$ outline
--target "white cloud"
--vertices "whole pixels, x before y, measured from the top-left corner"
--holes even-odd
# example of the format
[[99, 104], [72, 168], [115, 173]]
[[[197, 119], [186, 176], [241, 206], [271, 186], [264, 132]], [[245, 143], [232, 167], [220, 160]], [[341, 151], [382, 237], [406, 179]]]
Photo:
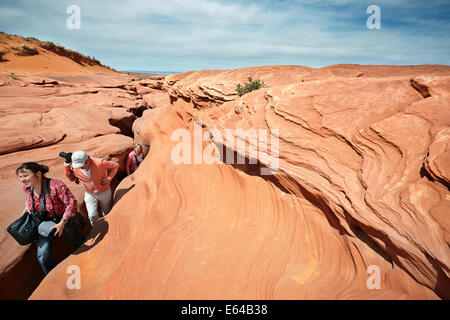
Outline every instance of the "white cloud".
[[212, 22], [229, 24], [236, 23], [264, 23], [269, 19], [276, 19], [276, 16], [266, 10], [255, 3], [249, 5], [245, 5], [229, 1], [225, 2], [202, 0], [168, 0], [162, 1], [152, 0], [148, 1], [136, 0], [126, 0], [128, 1], [110, 2], [106, 5], [104, 3], [96, 1], [80, 1], [79, 5], [84, 15], [91, 18], [106, 20], [124, 21], [136, 19], [139, 21], [145, 17], [149, 23], [152, 23], [152, 18], [162, 18], [166, 17], [175, 22], [193, 22], [196, 24], [203, 24]]
[[10, 7], [0, 7], [0, 21], [4, 22], [11, 21], [11, 20], [23, 17], [27, 14], [26, 13], [24, 10], [18, 8]]
[[[99, 1], [37, 0], [32, 7], [18, 0], [23, 6], [12, 7], [10, 17], [19, 14], [26, 14], [26, 24], [0, 19], [0, 28], [5, 24], [16, 33], [29, 35], [56, 42], [95, 57], [117, 69], [178, 69], [184, 65], [183, 70], [195, 68], [233, 68], [239, 66], [259, 64], [297, 64], [313, 66], [323, 66], [342, 62], [349, 63], [404, 63], [411, 64], [448, 62], [449, 42], [419, 34], [415, 30], [386, 28], [382, 21], [383, 30], [367, 30], [365, 23], [368, 16], [365, 10], [367, 5], [358, 0], [303, 0], [278, 2], [245, 0], [236, 1], [202, 0], [182, 0], [150, 1], [132, 0], [103, 2]], [[416, 13], [423, 10], [416, 1], [408, 7], [410, 1], [402, 0], [397, 1], [377, 0], [382, 9], [382, 20], [385, 12], [400, 13], [396, 20], [410, 24], [417, 29], [422, 27], [434, 30], [444, 30], [443, 22], [418, 17]], [[66, 7], [72, 3], [80, 6], [82, 17], [82, 30], [72, 31], [65, 28]], [[409, 8], [408, 15], [403, 14], [402, 8]]]

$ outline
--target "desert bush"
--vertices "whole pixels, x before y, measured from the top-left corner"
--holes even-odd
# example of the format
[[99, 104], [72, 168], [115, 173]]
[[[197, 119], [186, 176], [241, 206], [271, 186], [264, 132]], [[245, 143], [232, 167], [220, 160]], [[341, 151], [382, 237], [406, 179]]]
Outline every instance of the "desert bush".
[[58, 55], [66, 57], [74, 61], [79, 64], [84, 66], [86, 64], [91, 66], [96, 65], [103, 65], [94, 57], [86, 56], [74, 51], [67, 49], [60, 45], [52, 43], [53, 42], [44, 42], [46, 43], [41, 43], [41, 47]]
[[37, 49], [35, 48], [31, 48], [23, 44], [19, 47], [21, 48], [17, 48], [17, 50], [16, 55], [21, 56], [29, 56], [38, 55], [39, 53]]
[[254, 80], [250, 77], [249, 77], [247, 82], [242, 85], [240, 84], [237, 85], [235, 92], [240, 96], [241, 96], [252, 91], [257, 90], [266, 86], [264, 82], [258, 79], [256, 80]]
[[4, 51], [0, 51], [0, 61], [3, 61], [3, 57], [5, 54], [5, 52]]
[[9, 76], [10, 78], [16, 80], [20, 80], [20, 78], [15, 75], [15, 74], [11, 72]]
[[38, 41], [40, 41], [36, 38], [32, 37], [25, 37], [24, 39], [29, 42]]

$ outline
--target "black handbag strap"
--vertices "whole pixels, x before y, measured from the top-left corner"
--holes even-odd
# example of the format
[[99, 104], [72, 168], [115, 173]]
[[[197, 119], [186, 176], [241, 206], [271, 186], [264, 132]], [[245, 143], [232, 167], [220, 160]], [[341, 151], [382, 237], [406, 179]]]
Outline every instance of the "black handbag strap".
[[[42, 197], [41, 198], [40, 209], [38, 215], [39, 217], [43, 218], [46, 211], [46, 195], [48, 194], [49, 197], [52, 205], [52, 208], [54, 212], [56, 218], [56, 214], [53, 203], [50, 193], [50, 183], [51, 179], [47, 178], [46, 177], [45, 181], [42, 181], [41, 189], [41, 193]], [[33, 213], [37, 214], [35, 209], [34, 192], [34, 188], [31, 189], [32, 203], [32, 213]]]
[[45, 191], [48, 195], [51, 203], [55, 218], [57, 217], [56, 214], [55, 208], [52, 200], [50, 189], [50, 183], [51, 179], [47, 178], [46, 181], [46, 185], [45, 183], [46, 188]]

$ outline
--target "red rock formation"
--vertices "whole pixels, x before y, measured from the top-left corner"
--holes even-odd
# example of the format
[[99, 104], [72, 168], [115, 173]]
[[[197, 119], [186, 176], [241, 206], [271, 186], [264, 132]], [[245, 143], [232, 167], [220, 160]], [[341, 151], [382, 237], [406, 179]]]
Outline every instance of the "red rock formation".
[[[151, 146], [149, 154], [136, 173], [124, 180], [116, 189], [116, 205], [95, 232], [101, 241], [90, 239], [81, 248], [55, 268], [32, 294], [31, 299], [434, 299], [450, 297], [448, 238], [450, 198], [448, 191], [449, 90], [450, 68], [446, 66], [420, 66], [408, 67], [339, 65], [319, 69], [285, 66], [191, 72], [166, 77], [162, 85], [162, 79], [146, 80], [144, 87], [163, 90], [153, 104], [133, 126], [136, 140]], [[269, 164], [269, 151], [246, 149], [242, 156], [260, 160], [257, 165], [197, 164], [175, 164], [170, 155], [179, 141], [172, 141], [171, 136], [175, 129], [188, 128], [193, 138], [194, 121], [202, 122], [206, 129], [216, 129], [223, 133], [223, 142], [230, 152], [237, 148], [225, 137], [226, 128], [279, 130], [279, 170], [272, 176], [260, 176], [258, 168]], [[234, 91], [236, 85], [250, 77], [263, 80], [269, 86], [238, 98]], [[67, 288], [68, 268], [73, 265], [80, 266], [81, 289]], [[373, 289], [370, 273], [380, 270], [379, 289]], [[203, 149], [212, 141], [219, 142], [214, 134], [209, 141], [203, 142]], [[143, 90], [142, 83], [135, 81], [136, 92]], [[164, 91], [170, 95], [170, 103], [164, 98]]]
[[[119, 178], [125, 176], [125, 159], [133, 144], [131, 127], [135, 117], [133, 113], [136, 108], [142, 108], [143, 104], [136, 101], [135, 92], [124, 89], [130, 78], [126, 75], [117, 74], [106, 77], [102, 75], [43, 74], [17, 73], [14, 82], [6, 80], [12, 78], [7, 74], [0, 74], [0, 113], [0, 134], [2, 138], [0, 146], [0, 172], [1, 180], [0, 187], [3, 203], [0, 209], [0, 239], [0, 298], [6, 299], [17, 298], [28, 298], [43, 276], [35, 256], [36, 245], [22, 247], [6, 232], [6, 227], [22, 213], [25, 197], [21, 185], [15, 175], [15, 170], [22, 162], [37, 161], [50, 167], [49, 177], [61, 179], [67, 183], [79, 202], [81, 212], [85, 213], [83, 202], [84, 195], [82, 187], [71, 182], [65, 177], [63, 170], [63, 160], [58, 155], [60, 151], [71, 152], [78, 150], [84, 150], [93, 156], [112, 159], [121, 165], [121, 170], [118, 174]], [[68, 255], [67, 251], [71, 246], [63, 241], [56, 249], [59, 260]], [[112, 185], [117, 185], [119, 181], [114, 181]]]
[[16, 72], [49, 72], [87, 74], [107, 74], [111, 75], [118, 74], [112, 69], [102, 65], [99, 61], [94, 58], [89, 57], [50, 42], [41, 41], [35, 38], [30, 37], [26, 38], [20, 36], [7, 34], [0, 32], [0, 52], [2, 53], [0, 57], [0, 73], [5, 72], [13, 74]]

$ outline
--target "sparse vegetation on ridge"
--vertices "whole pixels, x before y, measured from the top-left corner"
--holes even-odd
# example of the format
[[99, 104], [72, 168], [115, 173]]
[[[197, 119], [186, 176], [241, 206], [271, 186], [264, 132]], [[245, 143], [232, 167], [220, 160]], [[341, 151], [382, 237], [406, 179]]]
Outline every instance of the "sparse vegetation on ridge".
[[16, 54], [16, 55], [21, 56], [29, 56], [38, 55], [39, 53], [37, 49], [35, 48], [31, 48], [23, 44], [18, 48], [12, 48], [17, 51]]
[[66, 57], [76, 62], [81, 65], [87, 65], [85, 64], [92, 66], [97, 65], [102, 66], [102, 65], [95, 57], [85, 56], [77, 52], [64, 48], [63, 46], [57, 45], [52, 42], [43, 42], [42, 44], [41, 42], [41, 47], [58, 55]]
[[252, 91], [257, 90], [261, 88], [266, 87], [266, 84], [262, 81], [258, 79], [256, 80], [254, 80], [250, 77], [249, 77], [247, 82], [242, 85], [239, 83], [236, 88], [235, 92], [240, 96], [241, 96]]
[[39, 43], [39, 40], [33, 37], [28, 37], [24, 38], [24, 39], [29, 42], [38, 41]]
[[18, 56], [31, 56], [48, 53], [52, 52], [60, 56], [68, 58], [82, 66], [98, 66], [107, 68], [111, 70], [116, 71], [112, 68], [102, 64], [99, 60], [94, 57], [84, 55], [66, 48], [56, 43], [47, 41], [43, 41], [31, 36], [25, 37], [6, 33], [0, 30], [0, 44], [4, 44], [3, 49], [0, 45], [0, 49], [3, 54], [0, 54], [0, 62], [9, 61], [1, 57], [10, 52], [11, 52]]

